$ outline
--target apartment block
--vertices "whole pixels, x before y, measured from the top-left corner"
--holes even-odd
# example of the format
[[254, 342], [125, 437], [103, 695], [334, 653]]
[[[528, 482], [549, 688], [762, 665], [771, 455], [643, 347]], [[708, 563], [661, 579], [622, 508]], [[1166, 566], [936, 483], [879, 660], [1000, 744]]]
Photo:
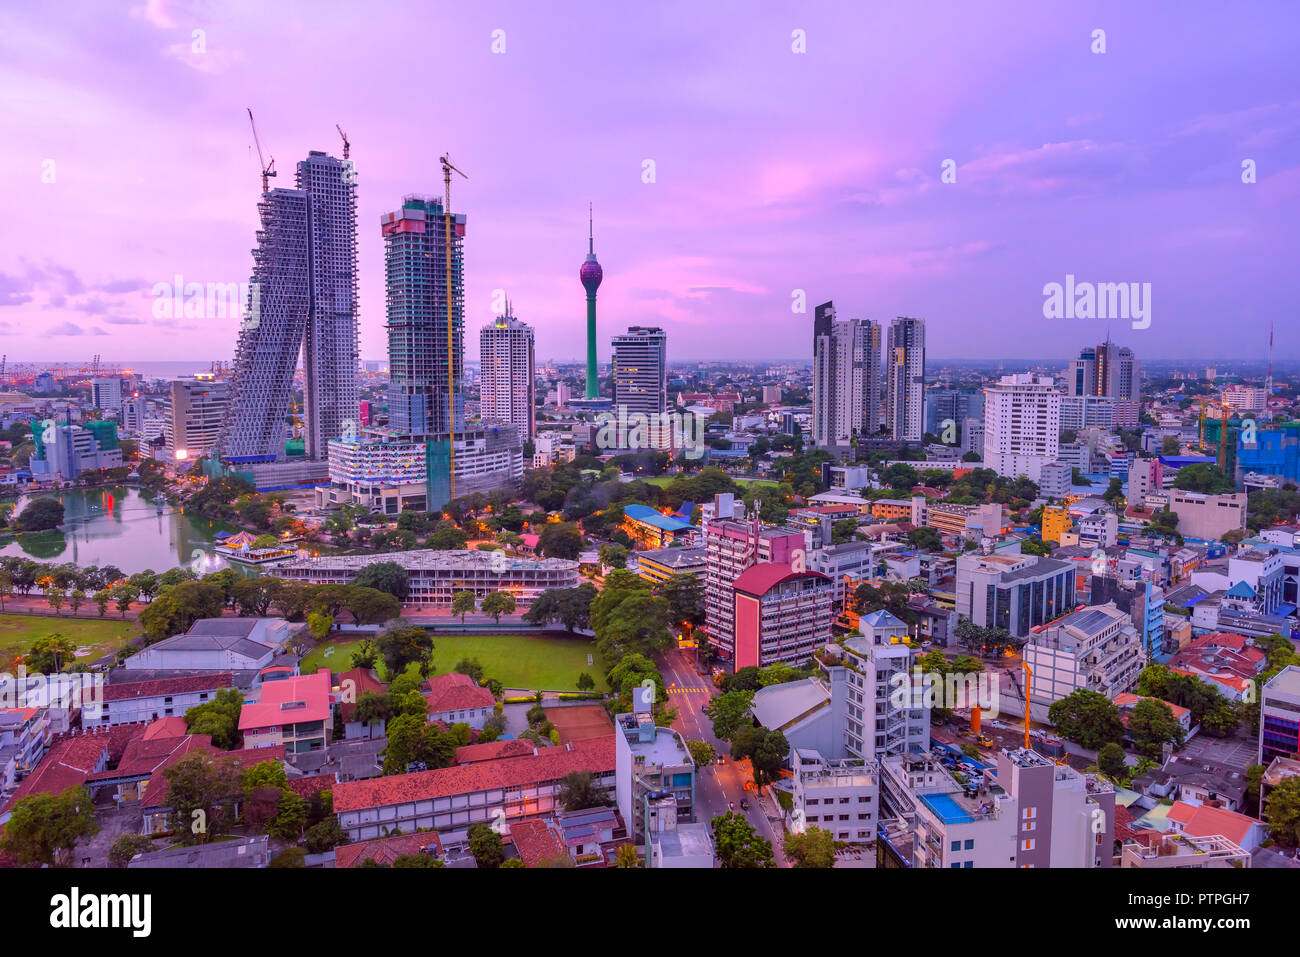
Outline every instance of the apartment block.
[[1075, 605], [1075, 571], [1073, 563], [1020, 554], [971, 554], [957, 558], [956, 591], [956, 607], [958, 614], [981, 626], [1005, 627], [1015, 637], [1024, 637], [1034, 628], [1052, 621]]
[[1077, 690], [1085, 689], [1098, 692], [1112, 700], [1135, 685], [1139, 674], [1148, 662], [1142, 640], [1129, 615], [1113, 603], [1091, 606], [1070, 614], [1033, 635], [1021, 651], [1031, 671], [1031, 702], [1046, 708]]
[[1300, 667], [1289, 664], [1264, 685], [1260, 701], [1260, 724], [1256, 763], [1267, 765], [1277, 758], [1300, 759]]
[[1037, 484], [1044, 465], [1057, 460], [1059, 451], [1060, 411], [1061, 396], [1050, 377], [1026, 373], [1003, 376], [996, 385], [985, 388], [983, 465], [1008, 479], [1024, 475]]
[[790, 818], [796, 831], [811, 826], [830, 832], [837, 842], [864, 843], [874, 840], [879, 809], [880, 773], [878, 762], [858, 759], [828, 760], [815, 750], [793, 749], [791, 757], [792, 772], [792, 804]]
[[[804, 532], [784, 528], [764, 527], [757, 523], [744, 523], [725, 518], [709, 520], [706, 505], [705, 544], [705, 596], [706, 626], [710, 644], [721, 658], [732, 660], [735, 653], [735, 602], [733, 583], [747, 569], [759, 563], [772, 562], [789, 564], [807, 552]], [[729, 512], [732, 504], [727, 497], [723, 501], [712, 503], [715, 510], [721, 509], [721, 514]]]

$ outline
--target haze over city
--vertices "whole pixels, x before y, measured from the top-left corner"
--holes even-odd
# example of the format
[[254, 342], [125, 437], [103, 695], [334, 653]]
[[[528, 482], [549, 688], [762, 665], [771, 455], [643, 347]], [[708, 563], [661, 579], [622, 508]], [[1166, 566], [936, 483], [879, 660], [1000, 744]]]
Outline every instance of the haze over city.
[[[437, 157], [446, 152], [470, 178], [457, 181], [453, 209], [466, 215], [466, 324], [472, 331], [494, 315], [494, 291], [507, 291], [518, 315], [537, 329], [539, 357], [576, 358], [583, 354], [583, 300], [576, 273], [586, 248], [587, 206], [594, 203], [596, 248], [603, 265], [601, 361], [608, 361], [607, 332], [641, 322], [663, 326], [671, 338], [670, 360], [805, 355], [814, 303], [834, 298], [842, 314], [884, 321], [903, 314], [927, 319], [932, 356], [1066, 358], [1076, 343], [1104, 339], [1105, 320], [1043, 318], [1044, 284], [1066, 280], [1152, 284], [1150, 328], [1111, 322], [1112, 338], [1159, 358], [1263, 357], [1272, 320], [1278, 359], [1296, 355], [1285, 308], [1300, 296], [1293, 250], [1300, 193], [1300, 96], [1294, 68], [1297, 10], [1287, 5], [1179, 4], [1179, 15], [1120, 3], [1050, 10], [1029, 2], [990, 9], [938, 3], [919, 21], [913, 10], [842, 5], [659, 4], [633, 11], [596, 3], [567, 3], [561, 12], [513, 4], [289, 7], [151, 2], [12, 7], [0, 14], [7, 227], [0, 241], [0, 343], [13, 360], [103, 354], [115, 360], [229, 359], [239, 319], [157, 319], [152, 312], [155, 283], [248, 282], [260, 184], [246, 109], [254, 109], [264, 150], [276, 158], [283, 187], [308, 150], [339, 151], [338, 123], [348, 133], [358, 177], [361, 355], [384, 355], [381, 216], [409, 194], [441, 194]], [[791, 312], [794, 290], [806, 293], [808, 312]], [[1094, 52], [1094, 30], [1105, 29], [1105, 53]], [[1243, 182], [1244, 161], [1254, 161], [1255, 182]]]

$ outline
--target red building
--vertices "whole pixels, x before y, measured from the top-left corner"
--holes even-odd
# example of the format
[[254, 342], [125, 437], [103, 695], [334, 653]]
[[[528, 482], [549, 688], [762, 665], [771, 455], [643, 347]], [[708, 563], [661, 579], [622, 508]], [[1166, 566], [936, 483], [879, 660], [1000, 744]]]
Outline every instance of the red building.
[[831, 638], [832, 612], [836, 584], [828, 577], [816, 572], [795, 570], [787, 563], [765, 563], [748, 568], [734, 581], [735, 670], [752, 665], [762, 667], [779, 661], [793, 664], [803, 662]]

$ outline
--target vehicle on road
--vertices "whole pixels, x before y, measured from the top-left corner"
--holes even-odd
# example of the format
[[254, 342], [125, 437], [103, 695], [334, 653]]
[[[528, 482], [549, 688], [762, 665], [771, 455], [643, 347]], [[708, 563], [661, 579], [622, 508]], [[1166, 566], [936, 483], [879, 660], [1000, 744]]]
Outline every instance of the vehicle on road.
[[986, 748], [991, 748], [995, 745], [993, 739], [984, 734], [980, 734], [976, 739], [979, 746]]
[[750, 807], [749, 802], [745, 799], [741, 798], [740, 805], [742, 811], [748, 811]]

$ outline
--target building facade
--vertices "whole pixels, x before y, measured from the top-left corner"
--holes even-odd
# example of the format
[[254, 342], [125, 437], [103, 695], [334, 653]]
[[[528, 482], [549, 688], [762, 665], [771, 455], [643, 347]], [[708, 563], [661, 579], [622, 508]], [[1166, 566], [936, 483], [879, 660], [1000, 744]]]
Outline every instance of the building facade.
[[896, 441], [919, 442], [923, 439], [925, 408], [925, 325], [922, 319], [899, 317], [890, 323], [885, 358], [886, 379], [885, 426]]
[[480, 415], [483, 420], [509, 423], [515, 428], [521, 440], [532, 440], [536, 434], [536, 410], [534, 338], [533, 328], [513, 317], [508, 300], [505, 313], [480, 330]]

